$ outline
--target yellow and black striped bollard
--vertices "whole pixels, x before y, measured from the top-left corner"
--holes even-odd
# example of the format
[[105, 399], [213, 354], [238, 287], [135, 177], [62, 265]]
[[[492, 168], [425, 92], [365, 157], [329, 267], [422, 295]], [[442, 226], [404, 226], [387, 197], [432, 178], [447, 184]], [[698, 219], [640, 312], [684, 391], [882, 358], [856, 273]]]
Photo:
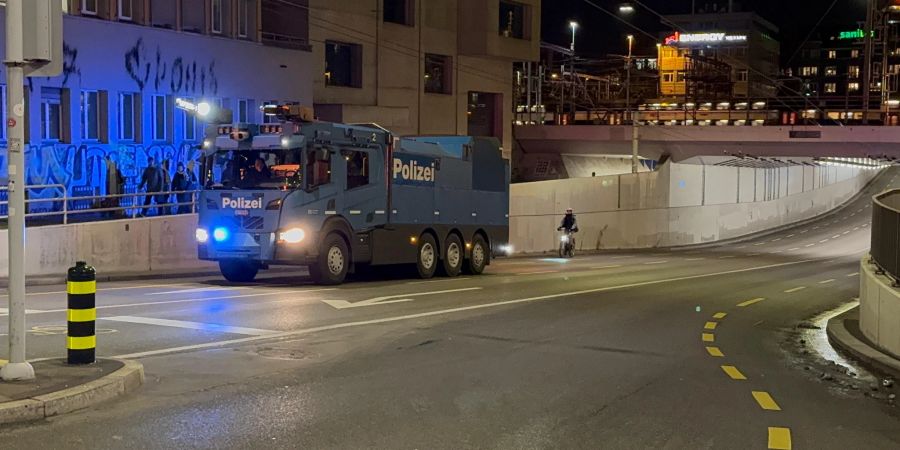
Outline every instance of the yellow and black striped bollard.
[[77, 262], [75, 267], [69, 268], [67, 278], [68, 310], [67, 358], [68, 364], [89, 364], [95, 362], [96, 335], [95, 331], [96, 311], [95, 307], [96, 279], [95, 269], [84, 262]]

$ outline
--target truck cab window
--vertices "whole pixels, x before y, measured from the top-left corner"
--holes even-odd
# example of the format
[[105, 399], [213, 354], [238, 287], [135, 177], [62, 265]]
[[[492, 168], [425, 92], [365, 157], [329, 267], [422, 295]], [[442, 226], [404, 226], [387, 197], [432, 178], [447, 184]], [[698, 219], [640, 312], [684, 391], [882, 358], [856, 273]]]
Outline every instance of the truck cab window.
[[346, 189], [349, 190], [363, 186], [368, 185], [370, 181], [369, 178], [369, 167], [368, 169], [369, 159], [367, 153], [356, 151], [343, 152], [347, 167], [347, 180]]
[[323, 149], [314, 149], [307, 152], [306, 176], [308, 181], [308, 188], [313, 189], [331, 182], [331, 162], [330, 151]]

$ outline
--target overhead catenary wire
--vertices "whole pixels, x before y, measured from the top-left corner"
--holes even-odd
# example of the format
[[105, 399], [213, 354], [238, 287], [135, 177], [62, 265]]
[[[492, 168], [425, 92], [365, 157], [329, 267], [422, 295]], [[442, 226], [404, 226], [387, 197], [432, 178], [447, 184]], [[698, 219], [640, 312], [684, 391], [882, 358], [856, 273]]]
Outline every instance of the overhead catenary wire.
[[787, 59], [786, 66], [789, 66], [790, 64], [797, 55], [808, 41], [824, 20], [830, 13], [836, 4], [837, 4], [838, 0], [833, 0], [829, 7], [827, 8], [825, 12], [820, 18], [814, 27], [810, 31], [788, 60]]

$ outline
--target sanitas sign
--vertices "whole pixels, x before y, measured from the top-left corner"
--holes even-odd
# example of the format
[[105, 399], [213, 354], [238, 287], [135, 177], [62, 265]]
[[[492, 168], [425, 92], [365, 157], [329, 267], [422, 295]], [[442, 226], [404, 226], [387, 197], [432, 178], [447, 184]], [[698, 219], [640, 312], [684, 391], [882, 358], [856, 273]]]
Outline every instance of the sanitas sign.
[[238, 198], [234, 198], [222, 197], [222, 208], [239, 209], [260, 209], [263, 207], [261, 198], [254, 199]]
[[665, 45], [673, 45], [679, 43], [709, 43], [732, 42], [745, 42], [749, 38], [745, 35], [731, 35], [724, 33], [713, 32], [711, 33], [684, 33], [676, 32], [665, 39]]
[[[849, 40], [862, 39], [865, 37], [865, 33], [862, 29], [858, 29], [853, 31], [843, 31], [839, 33], [838, 38], [840, 40]], [[874, 38], [874, 30], [872, 34]]]
[[426, 157], [407, 155], [399, 155], [393, 158], [393, 180], [395, 184], [402, 185], [433, 185], [436, 178], [436, 164], [435, 159]]

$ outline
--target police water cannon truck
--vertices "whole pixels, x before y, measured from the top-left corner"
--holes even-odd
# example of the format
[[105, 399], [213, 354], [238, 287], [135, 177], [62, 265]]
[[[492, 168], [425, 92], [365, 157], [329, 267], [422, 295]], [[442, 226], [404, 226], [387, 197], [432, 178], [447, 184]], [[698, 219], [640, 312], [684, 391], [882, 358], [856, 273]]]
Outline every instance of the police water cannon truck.
[[196, 231], [199, 259], [218, 262], [223, 276], [231, 282], [252, 282], [260, 270], [276, 265], [306, 266], [317, 284], [341, 284], [349, 273], [363, 271], [372, 266], [403, 264], [415, 265], [418, 276], [429, 279], [436, 274], [453, 277], [461, 273], [481, 274], [494, 256], [508, 251], [509, 166], [494, 138], [447, 136], [425, 136], [398, 138], [376, 125], [351, 125], [312, 121], [308, 110], [295, 105], [266, 106], [264, 113], [276, 117], [280, 123], [212, 125], [204, 142], [202, 189], [199, 202], [199, 226]]

